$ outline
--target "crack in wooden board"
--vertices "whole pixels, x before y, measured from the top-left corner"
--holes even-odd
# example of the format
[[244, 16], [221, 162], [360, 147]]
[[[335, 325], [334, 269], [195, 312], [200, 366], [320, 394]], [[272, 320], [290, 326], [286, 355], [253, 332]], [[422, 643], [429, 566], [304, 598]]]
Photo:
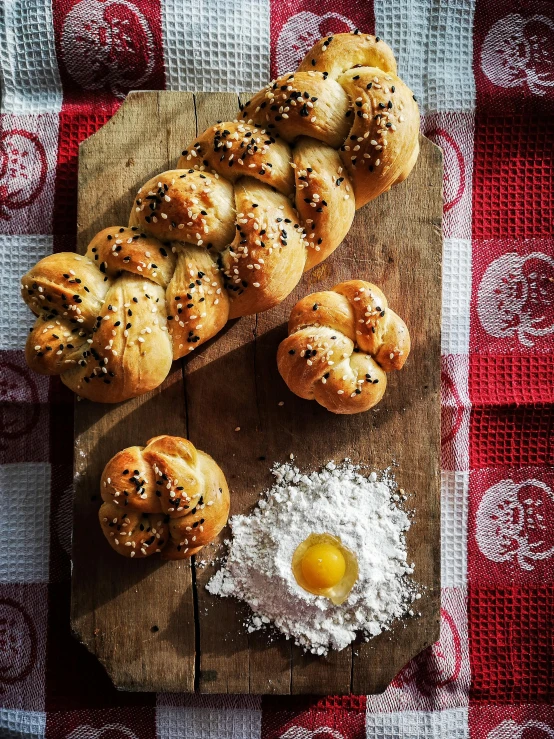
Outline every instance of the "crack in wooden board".
[[[438, 148], [422, 136], [420, 159], [407, 181], [357, 212], [354, 224], [344, 243], [328, 260], [305, 276], [292, 295], [273, 311], [231, 322], [220, 335], [184, 362], [177, 362], [163, 386], [155, 392], [116, 406], [78, 402], [75, 413], [75, 494], [71, 624], [78, 638], [99, 658], [118, 687], [129, 690], [222, 693], [330, 694], [380, 692], [409, 659], [438, 638], [440, 602], [440, 350], [442, 155]], [[204, 586], [220, 563], [203, 565], [212, 555], [220, 559], [229, 528], [197, 558], [198, 562], [163, 563], [154, 559], [135, 562], [118, 556], [105, 542], [97, 522], [99, 476], [106, 461], [120, 449], [161, 433], [188, 435], [195, 444], [215, 457], [226, 473], [232, 494], [232, 513], [249, 512], [262, 490], [271, 484], [270, 465], [294, 453], [299, 466], [310, 469], [345, 455], [379, 469], [394, 464], [398, 482], [409, 494], [416, 516], [408, 537], [409, 556], [416, 564], [415, 576], [426, 589], [418, 605], [422, 617], [403, 620], [390, 632], [322, 659], [306, 655], [282, 638], [269, 643], [266, 634], [248, 634], [242, 625], [248, 611], [234, 600], [211, 597]], [[403, 372], [391, 375], [385, 398], [374, 410], [351, 417], [333, 416], [315, 403], [301, 400], [287, 390], [277, 372], [274, 356], [292, 306], [299, 297], [354, 277], [372, 280], [383, 288], [391, 305], [406, 319], [413, 338], [413, 351]], [[133, 92], [110, 122], [80, 146], [79, 170], [78, 247], [82, 254], [93, 235], [106, 225], [126, 224], [135, 191], [151, 176], [173, 166], [183, 147], [212, 122], [236, 117], [236, 95], [208, 93]], [[195, 566], [196, 594], [190, 567]], [[199, 623], [194, 623], [195, 597]]]

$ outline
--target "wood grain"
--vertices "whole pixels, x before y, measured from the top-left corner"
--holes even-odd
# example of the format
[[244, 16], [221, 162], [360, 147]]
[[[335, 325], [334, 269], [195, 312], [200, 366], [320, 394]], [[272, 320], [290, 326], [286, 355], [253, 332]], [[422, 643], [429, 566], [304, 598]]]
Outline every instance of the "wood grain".
[[[105, 666], [116, 686], [131, 690], [194, 691], [196, 638], [195, 633], [193, 579], [190, 562], [163, 563], [158, 559], [144, 560], [139, 568], [107, 547], [97, 523], [97, 512], [100, 504], [99, 477], [106, 462], [119, 450], [162, 433], [186, 435], [186, 420], [182, 366], [175, 362], [172, 372], [164, 384], [153, 393], [113, 406], [80, 401], [75, 408], [75, 487], [71, 618], [73, 630]], [[183, 145], [181, 140], [195, 132], [194, 100], [192, 94], [159, 94], [135, 92], [106, 125], [81, 145], [79, 159], [78, 249], [82, 254], [93, 235], [107, 225], [127, 224], [134, 192], [151, 176], [173, 165]]]
[[[439, 481], [440, 437], [440, 348], [442, 157], [440, 150], [422, 136], [420, 160], [407, 181], [357, 212], [353, 227], [343, 245], [324, 263], [306, 275], [293, 294], [273, 311], [229, 323], [222, 333], [184, 363], [176, 363], [168, 380], [158, 392], [111, 408], [82, 401], [76, 405], [76, 490], [74, 528], [72, 625], [79, 637], [102, 662], [118, 687], [137, 690], [198, 691], [206, 693], [380, 693], [408, 660], [438, 638], [440, 598], [440, 500]], [[241, 625], [246, 612], [236, 601], [214, 598], [203, 587], [219, 565], [228, 529], [191, 564], [125, 560], [106, 546], [97, 523], [98, 481], [104, 464], [118, 449], [141, 442], [158, 433], [183, 434], [217, 459], [227, 476], [232, 494], [232, 513], [250, 511], [261, 491], [271, 484], [270, 465], [294, 454], [299, 466], [312, 469], [331, 459], [349, 457], [380, 469], [393, 464], [398, 482], [410, 495], [409, 504], [417, 513], [408, 537], [409, 557], [415, 562], [417, 580], [426, 588], [419, 604], [422, 616], [403, 621], [391, 632], [323, 659], [307, 656], [282, 638], [269, 644], [264, 634], [247, 635]], [[373, 411], [349, 417], [334, 416], [317, 404], [292, 396], [277, 373], [275, 357], [292, 306], [299, 297], [355, 276], [381, 285], [391, 305], [408, 322], [414, 350], [402, 372], [391, 374], [385, 399]], [[79, 247], [82, 252], [95, 232], [106, 225], [126, 222], [135, 188], [156, 172], [173, 165], [182, 147], [215, 120], [235, 118], [238, 102], [233, 94], [131, 93], [117, 115], [103, 129], [81, 145], [79, 168]]]

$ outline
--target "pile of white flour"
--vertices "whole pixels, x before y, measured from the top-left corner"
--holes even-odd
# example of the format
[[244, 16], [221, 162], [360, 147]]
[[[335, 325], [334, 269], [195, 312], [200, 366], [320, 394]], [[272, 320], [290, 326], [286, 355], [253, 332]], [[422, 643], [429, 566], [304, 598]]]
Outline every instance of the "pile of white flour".
[[[411, 612], [411, 602], [420, 597], [410, 577], [414, 569], [406, 561], [405, 533], [410, 526], [408, 515], [399, 506], [400, 497], [392, 480], [385, 476], [379, 481], [375, 472], [365, 478], [358, 467], [346, 461], [340, 465], [330, 462], [321, 471], [303, 475], [291, 462], [273, 468], [276, 482], [249, 516], [235, 516], [230, 520], [233, 536], [226, 563], [206, 585], [209, 592], [222, 596], [232, 596], [246, 601], [254, 613], [247, 627], [250, 632], [271, 623], [295, 643], [316, 654], [325, 654], [330, 649], [343, 649], [355, 639], [357, 631], [367, 638], [380, 634], [393, 620]], [[340, 538], [344, 546], [357, 555], [359, 577], [346, 601], [338, 606], [326, 598], [308, 593], [296, 583], [291, 567], [294, 550], [312, 533], [328, 533]]]

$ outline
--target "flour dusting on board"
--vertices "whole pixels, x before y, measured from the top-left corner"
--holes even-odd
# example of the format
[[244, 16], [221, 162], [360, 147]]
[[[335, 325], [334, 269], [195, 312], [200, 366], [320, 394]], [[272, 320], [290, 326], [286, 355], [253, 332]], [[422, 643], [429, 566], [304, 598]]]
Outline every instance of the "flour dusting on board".
[[[249, 516], [237, 515], [230, 520], [233, 535], [226, 563], [206, 585], [209, 592], [223, 597], [232, 596], [245, 601], [253, 611], [247, 625], [250, 632], [271, 624], [296, 643], [315, 654], [326, 654], [329, 649], [343, 649], [355, 639], [358, 631], [367, 639], [387, 629], [394, 620], [413, 612], [410, 605], [421, 596], [411, 577], [413, 565], [408, 564], [405, 533], [410, 527], [409, 515], [401, 508], [402, 498], [391, 476], [384, 474], [379, 477], [373, 472], [366, 477], [359, 467], [347, 460], [339, 464], [330, 461], [322, 470], [304, 474], [291, 463], [275, 465], [272, 471], [276, 481]], [[325, 597], [308, 592], [297, 583], [291, 567], [294, 552], [311, 534], [329, 534], [340, 539], [343, 545], [357, 557], [358, 577], [346, 600], [338, 606]]]

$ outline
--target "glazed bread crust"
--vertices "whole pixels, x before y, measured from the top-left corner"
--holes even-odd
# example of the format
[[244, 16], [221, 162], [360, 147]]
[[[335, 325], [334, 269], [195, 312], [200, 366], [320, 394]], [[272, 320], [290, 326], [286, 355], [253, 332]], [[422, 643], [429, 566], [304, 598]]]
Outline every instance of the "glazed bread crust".
[[314, 293], [301, 299], [292, 310], [288, 326], [289, 336], [279, 345], [277, 357], [278, 369], [290, 390], [302, 398], [315, 400], [333, 413], [351, 414], [368, 410], [379, 402], [385, 393], [388, 372], [402, 368], [410, 352], [410, 338], [408, 330], [401, 318], [388, 307], [388, 301], [380, 289], [371, 283], [360, 280], [352, 280], [341, 283], [329, 291]]
[[228, 486], [223, 472], [210, 456], [196, 448], [186, 439], [164, 435], [150, 439], [145, 447], [134, 446], [120, 451], [107, 464], [101, 477], [101, 494], [103, 502], [99, 510], [99, 519], [104, 535], [114, 550], [123, 556], [141, 558], [160, 552], [163, 559], [181, 559], [190, 557], [212, 541], [227, 522], [230, 502]]
[[44, 374], [61, 374], [63, 382], [80, 395], [100, 402], [117, 402], [148, 391], [159, 385], [168, 374], [172, 359], [182, 358], [217, 334], [229, 319], [268, 310], [288, 296], [305, 272], [333, 253], [348, 233], [356, 210], [408, 176], [418, 157], [419, 111], [411, 91], [397, 75], [395, 58], [388, 45], [371, 35], [354, 33], [324, 37], [310, 51], [297, 69], [270, 83], [241, 108], [236, 120], [212, 125], [184, 149], [175, 169], [153, 176], [135, 195], [128, 226], [107, 227], [94, 237], [84, 258], [66, 252], [45, 257], [22, 280], [23, 297], [38, 317], [27, 343], [26, 354], [30, 367]]

